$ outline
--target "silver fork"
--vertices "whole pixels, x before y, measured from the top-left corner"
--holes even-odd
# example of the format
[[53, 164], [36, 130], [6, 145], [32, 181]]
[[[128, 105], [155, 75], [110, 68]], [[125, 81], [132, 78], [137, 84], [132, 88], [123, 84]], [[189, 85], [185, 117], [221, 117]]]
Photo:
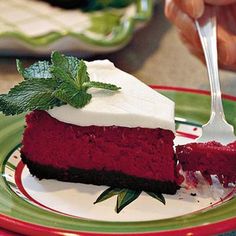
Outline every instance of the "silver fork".
[[219, 79], [218, 64], [217, 48], [216, 37], [216, 17], [215, 12], [212, 12], [212, 15], [206, 19], [203, 18], [195, 22], [197, 29], [201, 42], [205, 56], [209, 79], [210, 83], [211, 93], [211, 114], [210, 119], [202, 128], [202, 135], [195, 141], [200, 142], [216, 141], [225, 145], [236, 140], [236, 136], [234, 134], [234, 129], [232, 125], [228, 124], [225, 118], [224, 112], [222, 104], [221, 92]]

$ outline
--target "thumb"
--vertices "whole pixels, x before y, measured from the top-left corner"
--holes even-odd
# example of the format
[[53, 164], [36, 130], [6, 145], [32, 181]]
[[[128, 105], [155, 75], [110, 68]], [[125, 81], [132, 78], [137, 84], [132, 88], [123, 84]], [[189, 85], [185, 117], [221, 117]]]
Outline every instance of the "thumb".
[[[181, 10], [189, 15], [190, 17], [195, 19], [201, 17], [204, 11], [204, 0], [174, 0], [175, 2]], [[213, 1], [215, 0], [211, 0]]]
[[204, 0], [206, 4], [207, 3], [213, 5], [226, 5], [234, 3], [236, 3], [236, 0]]

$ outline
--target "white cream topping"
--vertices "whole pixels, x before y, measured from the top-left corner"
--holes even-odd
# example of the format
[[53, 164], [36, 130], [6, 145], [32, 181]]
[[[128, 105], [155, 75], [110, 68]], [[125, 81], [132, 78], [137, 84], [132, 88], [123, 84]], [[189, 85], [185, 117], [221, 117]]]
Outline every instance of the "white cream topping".
[[98, 89], [89, 89], [88, 92], [93, 95], [90, 103], [81, 109], [77, 109], [69, 105], [64, 105], [60, 107], [55, 107], [47, 112], [53, 117], [60, 121], [80, 126], [88, 126], [92, 125], [99, 126], [118, 126], [134, 128], [134, 127], [151, 128], [157, 128], [168, 129], [174, 131], [175, 129], [174, 116], [174, 102], [162, 95], [158, 93], [131, 75], [116, 68], [113, 63], [107, 60], [99, 60], [91, 62], [86, 62], [91, 81], [96, 81], [114, 84], [122, 88], [116, 92]]

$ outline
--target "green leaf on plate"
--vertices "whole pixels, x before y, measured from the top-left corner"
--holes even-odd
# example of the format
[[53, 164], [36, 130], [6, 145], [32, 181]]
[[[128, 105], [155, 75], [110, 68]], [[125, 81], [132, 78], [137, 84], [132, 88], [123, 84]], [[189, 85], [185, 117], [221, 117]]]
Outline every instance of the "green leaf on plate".
[[138, 198], [142, 191], [134, 190], [124, 189], [118, 194], [116, 208], [116, 212], [118, 213], [128, 205], [136, 199]]
[[146, 192], [148, 195], [158, 200], [164, 204], [165, 205], [166, 201], [165, 203], [165, 199], [164, 196], [160, 193]]
[[25, 70], [22, 63], [19, 59], [16, 59], [16, 61], [17, 71], [18, 71], [20, 75], [24, 77], [24, 72]]
[[112, 84], [100, 82], [94, 81], [88, 81], [90, 82], [85, 82], [83, 85], [83, 87], [87, 89], [90, 88], [96, 88], [105, 89], [109, 90], [116, 91], [120, 89], [121, 88], [117, 86]]
[[22, 82], [18, 85], [11, 89], [8, 94], [0, 95], [0, 110], [6, 115], [14, 115], [22, 113], [27, 111], [39, 109], [40, 110], [47, 110], [54, 106], [58, 106], [62, 104], [53, 94], [54, 90], [58, 83], [53, 79], [48, 80], [42, 79], [33, 80], [35, 79], [29, 79]]
[[78, 58], [71, 56], [66, 56], [57, 51], [53, 51], [51, 55], [51, 61], [53, 66], [56, 66], [60, 68], [66, 73], [68, 74], [75, 80], [77, 72], [77, 68], [79, 67], [80, 61]]
[[87, 93], [83, 90], [79, 90], [77, 86], [73, 81], [73, 83], [66, 81], [65, 81], [60, 85], [59, 85], [57, 90], [52, 94], [60, 100], [76, 108], [81, 108], [88, 104], [92, 97], [92, 95]]
[[52, 52], [51, 57], [51, 61], [54, 66], [57, 66], [64, 70], [66, 70], [66, 73], [69, 69], [69, 64], [67, 59], [66, 56], [57, 51], [53, 51], [55, 52]]
[[107, 189], [103, 192], [102, 193], [96, 200], [94, 203], [95, 204], [101, 202], [110, 198], [114, 196], [119, 194], [123, 189], [111, 187]]
[[62, 83], [65, 82], [75, 83], [72, 76], [70, 75], [72, 74], [66, 73], [66, 71], [61, 68], [57, 66], [54, 66], [54, 64], [51, 68], [51, 73], [53, 74], [54, 78], [55, 78]]
[[77, 74], [75, 80], [77, 84], [81, 87], [82, 87], [82, 86], [85, 82], [89, 82], [90, 80], [87, 70], [87, 67], [84, 61], [82, 60], [81, 59], [77, 69]]
[[80, 60], [78, 58], [71, 56], [66, 56], [67, 60], [68, 60], [69, 68], [70, 71], [74, 79], [75, 77], [76, 79], [78, 65], [80, 64]]
[[[107, 189], [106, 189], [97, 199], [94, 203], [95, 204], [106, 200], [116, 195], [117, 195], [117, 201], [115, 211], [118, 213], [136, 199], [138, 198], [142, 191], [136, 190], [124, 189], [112, 187], [111, 187]], [[164, 196], [160, 193], [145, 192], [148, 194], [148, 195], [163, 203], [165, 205], [166, 202], [165, 201]]]
[[50, 68], [51, 66], [49, 62], [47, 61], [39, 61], [35, 63], [29, 67], [24, 69], [22, 64], [18, 59], [17, 61], [17, 66], [18, 70], [20, 73], [24, 78], [25, 79], [48, 79], [52, 78], [52, 73], [51, 75]]

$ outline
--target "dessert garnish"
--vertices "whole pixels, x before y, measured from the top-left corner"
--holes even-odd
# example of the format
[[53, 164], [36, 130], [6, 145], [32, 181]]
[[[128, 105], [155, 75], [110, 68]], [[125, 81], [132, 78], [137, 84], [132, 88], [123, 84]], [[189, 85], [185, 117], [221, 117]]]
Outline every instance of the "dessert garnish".
[[66, 56], [56, 51], [51, 53], [51, 62], [47, 61], [40, 61], [35, 63], [28, 68], [24, 68], [20, 60], [16, 60], [18, 71], [24, 79], [23, 81], [11, 89], [8, 94], [4, 94], [0, 95], [0, 110], [6, 115], [14, 115], [35, 110], [47, 110], [57, 106], [68, 104], [76, 108], [81, 108], [90, 102], [92, 95], [88, 91], [89, 88], [95, 88], [116, 91], [121, 88], [115, 85], [101, 82], [91, 81], [87, 71], [87, 67], [84, 61], [72, 56]]
[[[139, 197], [142, 192], [143, 191], [138, 190], [124, 189], [109, 187], [111, 188], [106, 189], [97, 199], [94, 203], [95, 204], [106, 200], [114, 196], [117, 196], [117, 200], [115, 209], [116, 213], [118, 213], [132, 202]], [[145, 191], [145, 193], [157, 200], [161, 202], [165, 205], [166, 202], [164, 197], [161, 193], [157, 193], [149, 192]]]

